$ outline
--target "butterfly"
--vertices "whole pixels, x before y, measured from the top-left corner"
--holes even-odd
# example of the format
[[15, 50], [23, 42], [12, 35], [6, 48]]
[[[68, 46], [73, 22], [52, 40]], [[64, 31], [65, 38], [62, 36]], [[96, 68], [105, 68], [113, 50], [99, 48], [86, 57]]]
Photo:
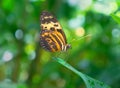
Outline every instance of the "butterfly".
[[40, 25], [41, 29], [40, 36], [40, 43], [43, 49], [48, 50], [46, 51], [55, 52], [66, 51], [72, 46], [69, 44], [67, 44], [67, 40], [65, 34], [62, 29], [61, 25], [60, 24], [54, 16], [50, 13], [46, 11], [45, 11], [41, 13], [40, 20]]

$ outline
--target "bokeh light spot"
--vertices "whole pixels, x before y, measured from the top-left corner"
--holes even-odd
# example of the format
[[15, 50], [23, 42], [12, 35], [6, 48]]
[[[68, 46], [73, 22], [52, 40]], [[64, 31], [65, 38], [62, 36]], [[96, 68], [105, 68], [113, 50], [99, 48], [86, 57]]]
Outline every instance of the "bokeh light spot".
[[30, 58], [31, 60], [35, 59], [36, 55], [35, 51], [31, 51], [29, 59]]
[[79, 8], [77, 9], [85, 10], [89, 8], [92, 4], [92, 0], [79, 0], [79, 5], [78, 6]]
[[35, 51], [35, 47], [33, 45], [29, 44], [25, 47], [25, 51], [27, 54], [31, 54], [31, 51], [32, 53], [34, 49]]
[[77, 28], [75, 32], [77, 36], [79, 36], [80, 37], [85, 35], [85, 31], [84, 28], [80, 27], [81, 28]]
[[78, 0], [67, 0], [69, 4], [69, 5], [74, 6], [76, 6], [78, 4]]
[[116, 13], [116, 14], [119, 18], [120, 16], [120, 11], [119, 11], [117, 12]]
[[2, 58], [3, 61], [9, 61], [13, 58], [13, 54], [9, 51], [5, 51]]
[[81, 24], [82, 26], [85, 21], [85, 17], [82, 15], [81, 15], [77, 16], [77, 17], [70, 20], [69, 21], [68, 25], [69, 23], [69, 27], [73, 28], [77, 28], [81, 26]]
[[115, 28], [115, 29], [112, 30], [112, 36], [116, 38], [120, 37], [120, 30]]
[[118, 7], [116, 2], [112, 1], [111, 2], [107, 1], [109, 2], [105, 1], [99, 1], [95, 3], [93, 8], [94, 10], [94, 11], [102, 13], [108, 15], [112, 13], [117, 10]]
[[33, 43], [33, 36], [29, 34], [26, 34], [24, 39], [25, 43], [30, 44], [28, 43]]
[[16, 33], [15, 31], [15, 36], [18, 40], [23, 38], [23, 31], [21, 29], [17, 29]]

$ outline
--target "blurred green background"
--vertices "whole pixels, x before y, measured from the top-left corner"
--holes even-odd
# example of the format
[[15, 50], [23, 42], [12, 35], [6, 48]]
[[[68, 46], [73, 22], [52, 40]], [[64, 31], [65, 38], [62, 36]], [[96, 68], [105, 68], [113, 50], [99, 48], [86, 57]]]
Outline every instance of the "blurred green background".
[[[51, 58], [55, 56], [59, 56], [64, 59], [69, 63], [75, 68], [84, 73], [88, 75], [109, 85], [114, 88], [120, 88], [120, 25], [112, 18], [110, 14], [113, 13], [119, 17], [120, 17], [120, 0], [0, 0], [0, 88], [85, 88], [84, 84], [80, 77], [75, 74], [54, 61]], [[42, 49], [39, 43], [40, 23], [40, 13], [45, 10], [54, 14], [59, 21], [62, 26], [65, 33], [67, 37], [68, 43], [72, 44], [72, 48], [65, 52], [53, 54]], [[86, 37], [81, 37], [85, 35]], [[91, 35], [87, 36], [86, 35]]]

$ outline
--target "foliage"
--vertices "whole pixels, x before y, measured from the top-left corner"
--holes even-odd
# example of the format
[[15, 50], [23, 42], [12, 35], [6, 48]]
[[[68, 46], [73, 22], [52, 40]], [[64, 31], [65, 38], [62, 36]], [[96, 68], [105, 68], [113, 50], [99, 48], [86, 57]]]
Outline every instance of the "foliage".
[[[1, 0], [0, 3], [0, 62], [0, 88], [49, 88], [65, 88], [85, 88], [85, 85], [81, 79], [77, 75], [63, 67], [58, 63], [51, 59], [51, 58], [55, 57], [62, 58], [79, 71], [90, 76], [91, 77], [100, 81], [114, 88], [120, 88], [119, 81], [120, 83], [120, 38], [119, 40], [120, 34], [120, 11], [119, 13], [120, 4], [119, 0]], [[42, 49], [39, 43], [40, 23], [40, 13], [45, 10], [46, 10], [54, 14], [62, 26], [65, 33], [67, 37], [68, 42], [73, 47], [66, 52], [54, 53], [48, 52]], [[92, 36], [86, 36], [90, 34]]]
[[54, 58], [57, 62], [61, 64], [75, 73], [82, 78], [85, 83], [87, 87], [88, 88], [110, 88], [110, 87], [101, 82], [90, 77], [78, 71], [70, 65], [60, 58]]

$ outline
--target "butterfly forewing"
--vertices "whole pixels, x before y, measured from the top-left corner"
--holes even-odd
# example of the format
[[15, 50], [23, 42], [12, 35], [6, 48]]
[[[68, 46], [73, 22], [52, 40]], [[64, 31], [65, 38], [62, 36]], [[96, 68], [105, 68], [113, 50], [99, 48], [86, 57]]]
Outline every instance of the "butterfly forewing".
[[67, 43], [66, 37], [62, 29], [62, 28], [59, 23], [56, 19], [56, 18], [52, 16], [53, 15], [47, 12], [42, 12], [40, 19], [41, 25], [40, 23], [41, 28], [40, 39], [41, 46], [45, 49], [51, 52], [64, 51], [68, 48], [70, 47], [68, 47], [69, 45]]

